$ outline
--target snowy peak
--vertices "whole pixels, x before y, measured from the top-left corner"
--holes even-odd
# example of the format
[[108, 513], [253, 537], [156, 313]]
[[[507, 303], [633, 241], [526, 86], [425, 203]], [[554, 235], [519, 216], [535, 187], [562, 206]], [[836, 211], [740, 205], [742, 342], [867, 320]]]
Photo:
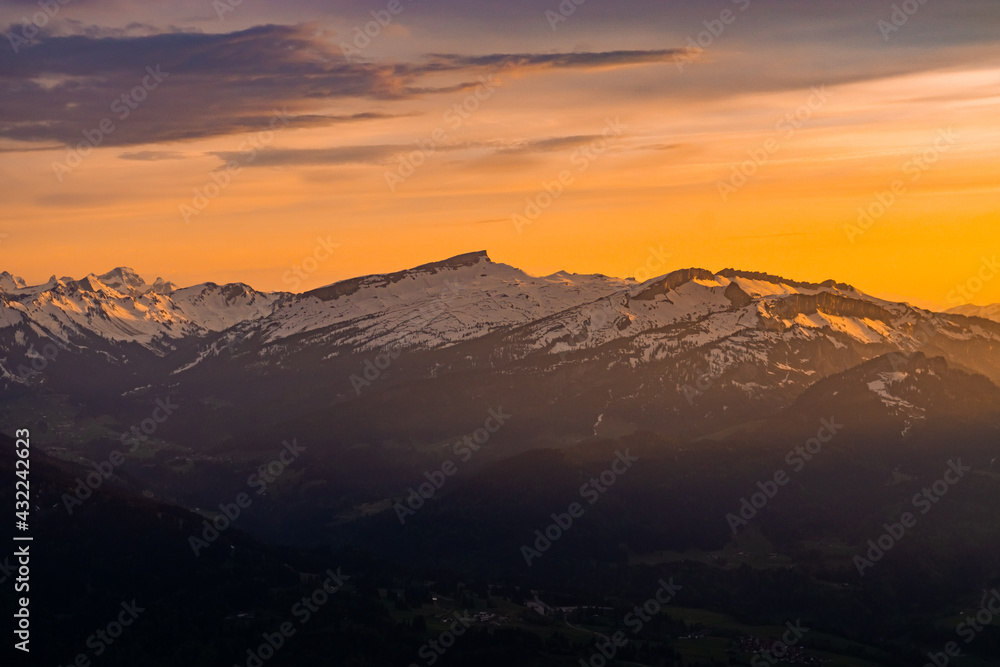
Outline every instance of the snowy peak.
[[960, 315], [968, 317], [976, 317], [989, 320], [996, 322], [1000, 322], [1000, 304], [995, 304], [984, 306], [979, 306], [971, 304], [967, 304], [946, 310], [947, 313]]
[[794, 281], [768, 274], [727, 269], [716, 274], [702, 268], [685, 268], [579, 305], [513, 333], [506, 348], [514, 358], [539, 352], [564, 359], [567, 353], [585, 354], [610, 343], [634, 365], [655, 362], [685, 355], [692, 348], [724, 350], [742, 346], [732, 357], [739, 357], [747, 346], [796, 344], [829, 346], [832, 351], [857, 350], [863, 355], [882, 354], [888, 345], [909, 352], [927, 345], [966, 341], [1000, 341], [1000, 328], [988, 322], [972, 327], [952, 318], [868, 296], [847, 284], [830, 280], [820, 283]]
[[340, 282], [302, 294], [281, 305], [262, 325], [265, 332], [261, 339], [272, 342], [291, 336], [311, 332], [328, 345], [356, 350], [395, 347], [435, 348], [475, 338], [499, 330], [523, 325], [624, 290], [631, 284], [614, 277], [560, 273], [538, 278], [506, 264], [492, 262], [484, 250], [394, 273], [373, 275]]
[[442, 273], [452, 273], [461, 268], [473, 267], [480, 263], [492, 264], [485, 250], [460, 255], [441, 261], [425, 264], [411, 269], [385, 274], [376, 274], [354, 278], [342, 281], [306, 292], [302, 295], [315, 297], [323, 301], [329, 301], [352, 295], [365, 288], [386, 287], [409, 279], [414, 280]]
[[131, 290], [141, 290], [147, 286], [145, 282], [133, 269], [126, 267], [118, 267], [107, 273], [97, 276], [97, 278], [100, 282], [121, 292], [125, 293]]
[[688, 283], [696, 281], [703, 281], [707, 283], [716, 283], [716, 277], [711, 271], [697, 268], [689, 268], [675, 271], [665, 276], [648, 281], [638, 288], [632, 298], [638, 300], [652, 300], [657, 296], [669, 293]]
[[[94, 274], [90, 274], [80, 280], [67, 282], [66, 286], [72, 290], [76, 290], [99, 293], [110, 293], [111, 288], [105, 284]], [[115, 294], [120, 294], [119, 290], [115, 290]], [[119, 287], [125, 287], [120, 285]]]
[[166, 296], [150, 291], [151, 297], [170, 303], [173, 309], [184, 319], [208, 331], [219, 332], [245, 321], [258, 319], [270, 313], [276, 303], [280, 302], [286, 295], [259, 292], [242, 283], [219, 285], [210, 282], [190, 287], [174, 289]]
[[485, 250], [462, 254], [445, 260], [421, 265], [410, 270], [412, 272], [425, 272], [434, 273], [440, 270], [451, 269], [462, 267], [471, 267], [481, 262], [492, 263]]
[[28, 326], [36, 334], [42, 334], [59, 343], [89, 346], [98, 341], [138, 343], [159, 354], [169, 351], [175, 341], [221, 331], [249, 319], [256, 320], [270, 313], [274, 304], [288, 295], [259, 293], [240, 283], [219, 286], [209, 283], [178, 291], [172, 284], [159, 280], [150, 286], [134, 271], [126, 267], [120, 267], [99, 276], [92, 273], [79, 280], [53, 277], [42, 285], [27, 287], [16, 279], [0, 277], [5, 297], [0, 304], [0, 328]]
[[4, 270], [0, 275], [0, 291], [8, 292], [23, 288], [26, 286], [23, 278], [15, 276]]
[[652, 300], [691, 283], [709, 288], [725, 287], [727, 296], [734, 302], [748, 303], [747, 299], [793, 295], [815, 295], [819, 293], [838, 293], [856, 297], [864, 296], [849, 285], [829, 280], [822, 283], [813, 283], [791, 280], [765, 273], [725, 269], [717, 273], [701, 268], [692, 268], [681, 269], [660, 277], [650, 280], [633, 290], [633, 298], [639, 300]]
[[150, 289], [153, 292], [159, 294], [170, 294], [176, 289], [177, 289], [175, 284], [168, 281], [164, 281], [161, 277], [157, 277]]

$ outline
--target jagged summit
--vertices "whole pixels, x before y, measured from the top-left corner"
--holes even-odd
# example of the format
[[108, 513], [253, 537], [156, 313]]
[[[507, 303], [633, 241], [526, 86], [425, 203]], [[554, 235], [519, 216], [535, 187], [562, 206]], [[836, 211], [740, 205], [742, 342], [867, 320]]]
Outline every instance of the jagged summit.
[[727, 287], [726, 295], [736, 302], [746, 303], [748, 298], [769, 296], [799, 294], [814, 294], [831, 292], [846, 293], [854, 297], [862, 296], [855, 288], [845, 283], [828, 280], [822, 283], [813, 283], [787, 279], [773, 274], [728, 268], [716, 273], [703, 268], [690, 267], [676, 270], [668, 274], [651, 279], [639, 286], [632, 298], [639, 300], [652, 300], [658, 296], [665, 295], [691, 282], [699, 282], [706, 286], [718, 285]]
[[709, 270], [698, 268], [688, 268], [674, 271], [664, 276], [647, 281], [643, 289], [632, 298], [639, 300], [650, 300], [657, 296], [670, 292], [685, 284], [695, 280], [715, 281], [715, 275]]
[[138, 289], [146, 286], [145, 281], [133, 269], [126, 267], [117, 267], [106, 273], [96, 276], [101, 282], [115, 289], [125, 288], [126, 289], [131, 288]]
[[242, 283], [219, 285], [207, 283], [182, 289], [160, 279], [150, 286], [131, 268], [119, 267], [101, 275], [89, 274], [80, 279], [52, 277], [43, 285], [28, 286], [7, 274], [0, 275], [0, 333], [9, 326], [21, 329], [18, 335], [43, 335], [62, 344], [72, 342], [81, 345], [100, 345], [107, 341], [137, 343], [159, 354], [170, 352], [173, 341], [203, 336], [211, 332], [219, 332], [243, 321], [256, 319], [269, 313], [275, 303], [287, 295], [257, 292]]
[[762, 272], [747, 271], [729, 268], [718, 271], [718, 275], [731, 279], [736, 278], [743, 278], [770, 283], [777, 285], [788, 285], [797, 288], [818, 290], [824, 288], [832, 288], [844, 291], [853, 292], [858, 291], [853, 286], [830, 279], [820, 283], [815, 283], [791, 280], [775, 275]]
[[160, 294], [169, 294], [177, 289], [176, 285], [172, 282], [168, 281], [164, 281], [162, 277], [157, 277], [152, 286], [150, 291]]
[[3, 271], [0, 275], [0, 291], [11, 291], [25, 287], [25, 282], [23, 278], [13, 275], [6, 271]]

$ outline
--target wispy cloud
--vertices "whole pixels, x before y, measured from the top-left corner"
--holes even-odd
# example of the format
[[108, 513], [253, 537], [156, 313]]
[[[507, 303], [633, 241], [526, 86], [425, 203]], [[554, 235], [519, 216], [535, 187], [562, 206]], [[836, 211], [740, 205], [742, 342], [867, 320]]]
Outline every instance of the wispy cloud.
[[541, 69], [581, 69], [588, 70], [669, 62], [688, 53], [686, 47], [654, 50], [624, 50], [601, 52], [585, 52], [542, 54], [496, 54], [476, 56], [453, 54], [430, 54], [428, 63], [425, 67], [432, 70], [467, 69], [475, 68], [494, 69], [508, 68], [524, 70]]
[[140, 161], [156, 161], [182, 159], [186, 157], [186, 154], [175, 151], [140, 151], [136, 152], [129, 152], [118, 155], [120, 159]]
[[[264, 25], [237, 32], [210, 34], [182, 30], [147, 35], [149, 27], [137, 24], [129, 28], [102, 32], [80, 28], [76, 34], [62, 35], [44, 31], [15, 57], [0, 59], [0, 137], [28, 141], [58, 141], [71, 145], [80, 141], [82, 134], [107, 118], [116, 128], [102, 138], [105, 145], [123, 146], [202, 138], [257, 130], [266, 125], [274, 108], [288, 108], [294, 127], [315, 127], [351, 122], [377, 121], [398, 116], [378, 109], [339, 115], [318, 113], [319, 109], [338, 100], [369, 100], [383, 104], [475, 89], [479, 70], [592, 69], [663, 62], [673, 57], [677, 50], [542, 54], [497, 54], [482, 56], [435, 54], [415, 62], [347, 62], [336, 45], [311, 26]], [[159, 68], [167, 78], [127, 115], [120, 99], [143, 82], [147, 66]], [[441, 82], [438, 75], [453, 75], [459, 80]]]

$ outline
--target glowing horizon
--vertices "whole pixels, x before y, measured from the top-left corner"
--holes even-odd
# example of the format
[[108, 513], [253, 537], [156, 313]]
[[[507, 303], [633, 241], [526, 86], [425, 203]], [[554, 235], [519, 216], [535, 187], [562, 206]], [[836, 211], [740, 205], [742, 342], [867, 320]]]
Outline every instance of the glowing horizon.
[[[7, 214], [0, 230], [1, 269], [40, 285], [52, 275], [80, 277], [127, 265], [149, 280], [158, 276], [179, 284], [243, 282], [263, 291], [288, 291], [286, 273], [312, 255], [321, 238], [339, 246], [300, 283], [299, 292], [356, 276], [396, 271], [486, 248], [492, 259], [537, 275], [566, 272], [628, 277], [645, 264], [652, 247], [669, 254], [667, 268], [741, 268], [814, 283], [833, 278], [876, 296], [937, 309], [1000, 302], [1000, 281], [990, 277], [1000, 225], [996, 153], [1000, 145], [1000, 63], [988, 25], [998, 25], [1000, 8], [988, 2], [926, 4], [893, 32], [880, 23], [891, 19], [892, 7], [850, 1], [839, 7], [794, 7], [778, 0], [678, 4], [668, 9], [644, 0], [619, 13], [589, 3], [552, 25], [548, 3], [514, 1], [531, 9], [513, 19], [449, 0], [407, 4], [356, 54], [344, 54], [343, 45], [387, 3], [346, 2], [332, 14], [302, 0], [277, 8], [243, 4], [220, 19], [206, 2], [199, 14], [160, 6], [148, 25], [137, 27], [93, 4], [66, 5], [40, 35], [0, 58], [0, 84], [8, 87], [0, 113], [0, 168]], [[0, 19], [17, 26], [23, 10], [0, 8]], [[443, 16], [457, 29], [442, 33]]]

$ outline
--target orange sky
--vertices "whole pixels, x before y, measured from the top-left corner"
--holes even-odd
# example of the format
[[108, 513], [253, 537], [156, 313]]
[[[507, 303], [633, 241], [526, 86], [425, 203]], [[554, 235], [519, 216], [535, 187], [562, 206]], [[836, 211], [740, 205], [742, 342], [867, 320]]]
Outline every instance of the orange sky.
[[[932, 307], [958, 305], [957, 293], [998, 253], [1000, 58], [974, 45], [942, 65], [854, 77], [817, 70], [811, 84], [725, 88], [733, 62], [755, 61], [743, 42], [720, 40], [681, 70], [671, 61], [582, 68], [500, 67], [493, 84], [401, 99], [278, 100], [298, 118], [270, 137], [243, 130], [185, 139], [98, 146], [59, 181], [52, 166], [68, 156], [58, 141], [4, 140], [0, 163], [5, 215], [0, 227], [2, 268], [37, 283], [54, 274], [76, 276], [128, 265], [150, 280], [160, 275], [177, 283], [244, 281], [259, 289], [292, 289], [288, 271], [316, 253], [321, 238], [338, 246], [298, 287], [307, 289], [356, 275], [400, 269], [474, 250], [487, 249], [493, 259], [538, 274], [564, 270], [630, 276], [648, 263], [651, 248], [670, 254], [662, 273], [684, 266], [761, 270], [798, 279], [847, 281], [870, 293]], [[436, 129], [439, 147], [391, 191], [386, 174], [399, 166], [399, 151], [433, 139]], [[530, 224], [516, 228], [514, 214], [526, 215], [527, 199], [547, 203], [544, 184], [558, 182], [561, 173], [567, 184]], [[325, 125], [302, 122], [306, 114], [383, 114], [387, 116]], [[976, 303], [1000, 302], [1000, 277], [967, 294]], [[213, 177], [226, 184], [204, 209], [192, 215], [195, 189], [214, 188]], [[877, 212], [895, 185], [894, 202], [865, 229], [857, 226], [859, 206]], [[243, 161], [240, 173], [225, 175], [219, 154]], [[263, 151], [248, 163], [244, 142], [255, 136]], [[495, 70], [477, 66], [460, 78], [475, 82]], [[143, 104], [169, 98], [169, 78]], [[417, 28], [393, 36], [397, 40], [417, 40]], [[734, 166], [742, 164], [748, 179], [732, 180]], [[473, 108], [465, 118], [449, 110], [458, 104]], [[427, 85], [447, 86], [444, 76], [427, 78]], [[141, 123], [142, 104], [127, 122]], [[798, 127], [780, 122], [799, 113]], [[681, 47], [680, 41], [643, 47]]]

